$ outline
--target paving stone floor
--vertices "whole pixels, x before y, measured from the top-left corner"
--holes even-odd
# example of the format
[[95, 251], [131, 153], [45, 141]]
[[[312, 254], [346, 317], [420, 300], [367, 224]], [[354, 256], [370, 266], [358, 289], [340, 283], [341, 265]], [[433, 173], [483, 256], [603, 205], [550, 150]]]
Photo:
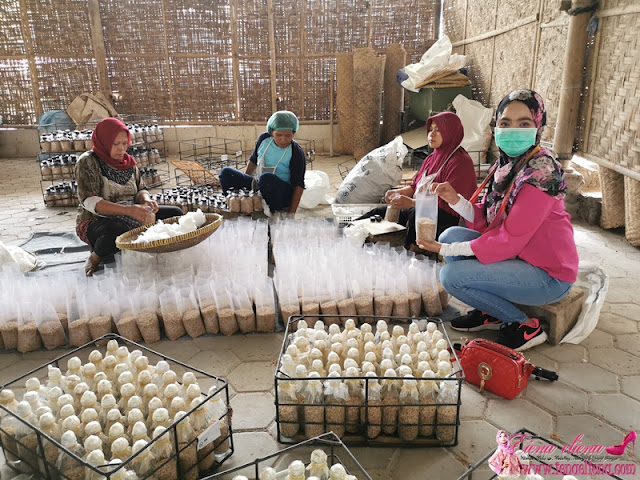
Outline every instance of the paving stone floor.
[[[581, 345], [541, 345], [525, 353], [534, 364], [559, 372], [560, 380], [555, 384], [533, 381], [518, 399], [507, 400], [466, 385], [463, 387], [459, 444], [451, 448], [351, 448], [354, 454], [374, 479], [455, 479], [472, 463], [494, 448], [496, 431], [500, 428], [512, 431], [525, 427], [562, 444], [570, 443], [580, 434], [582, 444], [616, 445], [630, 429], [640, 430], [640, 300], [637, 283], [640, 279], [640, 250], [629, 245], [619, 231], [603, 231], [598, 227], [575, 223], [575, 236], [581, 258], [604, 266], [610, 278], [609, 292], [596, 329]], [[184, 362], [227, 378], [230, 384], [233, 408], [235, 453], [225, 466], [236, 466], [284, 447], [276, 442], [273, 373], [283, 334], [266, 335], [207, 336], [194, 339], [164, 340], [151, 347]], [[34, 159], [0, 159], [0, 232], [3, 243], [20, 245], [33, 231], [74, 231], [75, 208], [47, 208], [43, 205], [38, 167]], [[41, 351], [28, 354], [0, 353], [0, 383], [16, 377], [61, 353]], [[333, 188], [341, 182], [336, 165], [347, 157], [318, 156], [313, 167], [329, 173]], [[331, 216], [330, 207], [322, 206], [299, 216]], [[638, 463], [638, 455], [626, 454], [615, 462]], [[453, 300], [452, 307], [464, 312], [468, 307]], [[4, 465], [1, 478], [11, 478], [13, 474]], [[640, 474], [620, 475], [624, 479], [640, 478]], [[458, 332], [450, 332], [452, 339], [462, 338]]]

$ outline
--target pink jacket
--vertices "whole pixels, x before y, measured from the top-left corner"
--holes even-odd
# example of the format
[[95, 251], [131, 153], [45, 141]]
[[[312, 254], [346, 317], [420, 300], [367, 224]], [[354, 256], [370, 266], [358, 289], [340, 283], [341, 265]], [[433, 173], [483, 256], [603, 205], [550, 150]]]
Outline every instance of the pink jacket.
[[483, 204], [474, 204], [474, 222], [469, 226], [475, 230], [484, 232], [480, 237], [471, 242], [471, 248], [480, 262], [486, 264], [510, 259], [516, 257], [544, 270], [551, 276], [562, 281], [572, 283], [576, 281], [579, 261], [569, 214], [565, 210], [564, 201], [546, 194], [534, 186], [526, 184], [522, 187], [504, 221], [499, 226], [486, 231], [487, 226]]

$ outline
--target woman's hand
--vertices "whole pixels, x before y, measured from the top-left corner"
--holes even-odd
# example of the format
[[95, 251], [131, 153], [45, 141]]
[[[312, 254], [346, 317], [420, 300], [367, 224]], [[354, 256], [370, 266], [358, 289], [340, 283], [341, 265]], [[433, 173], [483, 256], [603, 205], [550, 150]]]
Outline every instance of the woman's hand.
[[140, 204], [144, 206], [150, 208], [152, 213], [154, 213], [154, 214], [158, 212], [158, 206], [157, 202], [149, 199], [144, 199], [142, 203]]
[[440, 253], [441, 245], [441, 243], [434, 241], [428, 241], [416, 240], [416, 245], [423, 250], [429, 251], [431, 252]]
[[414, 207], [415, 203], [414, 199], [404, 195], [394, 195], [389, 203], [393, 208], [404, 209], [408, 209]]
[[155, 215], [148, 206], [140, 204], [134, 204], [127, 207], [127, 215], [135, 219], [145, 225], [151, 224], [155, 223]]
[[430, 187], [430, 193], [438, 195], [441, 198], [446, 202], [454, 206], [459, 200], [458, 194], [452, 186], [448, 182], [438, 183], [433, 182]]
[[391, 189], [393, 190], [388, 190], [385, 194], [384, 198], [386, 203], [389, 204], [391, 204], [391, 202], [394, 196], [398, 195], [398, 190], [396, 189]]

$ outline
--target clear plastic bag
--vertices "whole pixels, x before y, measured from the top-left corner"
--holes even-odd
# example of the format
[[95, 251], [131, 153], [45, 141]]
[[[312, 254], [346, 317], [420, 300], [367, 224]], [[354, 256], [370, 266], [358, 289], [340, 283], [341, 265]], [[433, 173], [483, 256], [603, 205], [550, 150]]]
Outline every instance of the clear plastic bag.
[[181, 288], [179, 292], [179, 296], [183, 304], [183, 313], [182, 320], [186, 333], [192, 338], [197, 338], [205, 333], [205, 327], [200, 312], [193, 288], [190, 285], [189, 287]]
[[388, 278], [385, 272], [381, 270], [376, 273], [374, 289], [374, 309], [375, 315], [380, 317], [385, 316], [391, 316], [393, 309], [393, 303], [394, 305], [393, 296], [389, 295], [388, 285], [387, 287]]
[[18, 312], [18, 341], [17, 348], [19, 352], [24, 353], [30, 352], [41, 349], [43, 345], [35, 320], [33, 313], [36, 306], [32, 303], [27, 303], [23, 302], [19, 307]]
[[416, 239], [417, 242], [423, 241], [427, 242], [436, 240], [436, 236], [438, 219], [438, 196], [429, 194], [428, 192], [417, 192], [415, 195], [415, 217]]
[[117, 331], [119, 335], [138, 344], [143, 338], [137, 324], [137, 317], [135, 313], [134, 300], [137, 296], [137, 291], [130, 297], [128, 291], [121, 289], [117, 297], [110, 303], [111, 313], [115, 321]]
[[251, 298], [245, 286], [237, 282], [232, 283], [230, 292], [233, 292], [233, 304], [236, 320], [241, 333], [251, 333], [256, 331], [256, 319]]
[[159, 295], [160, 301], [160, 306], [162, 314], [162, 319], [164, 326], [165, 335], [171, 340], [175, 340], [186, 334], [186, 332], [182, 320], [183, 313], [182, 306], [177, 290], [173, 287], [168, 287]]
[[230, 295], [227, 289], [223, 283], [216, 285], [214, 292], [217, 308], [218, 306], [218, 318], [220, 331], [223, 335], [230, 336], [237, 332], [239, 328]]
[[213, 334], [218, 334], [220, 329], [219, 325], [217, 309], [213, 289], [209, 279], [200, 279], [196, 278], [195, 290], [199, 306], [202, 316], [206, 333]]
[[275, 331], [276, 323], [276, 315], [274, 294], [272, 282], [269, 277], [263, 277], [261, 281], [256, 281], [254, 288], [254, 299], [256, 310], [256, 330], [259, 332], [264, 332], [269, 333]]
[[9, 350], [17, 348], [18, 342], [18, 323], [17, 319], [18, 315], [18, 307], [16, 302], [9, 300], [0, 310], [0, 333], [2, 338], [3, 348]]
[[52, 304], [43, 302], [36, 305], [34, 311], [34, 318], [44, 347], [49, 350], [66, 345], [67, 342], [63, 327], [57, 314]]
[[158, 299], [153, 285], [144, 286], [142, 284], [138, 292], [139, 298], [132, 304], [136, 318], [138, 328], [146, 344], [155, 343], [161, 339], [160, 323], [157, 315]]
[[349, 397], [348, 387], [341, 381], [340, 376], [336, 371], [329, 374], [329, 379], [325, 381], [325, 419], [328, 431], [332, 431], [339, 437], [343, 437], [345, 433], [346, 412], [345, 403]]

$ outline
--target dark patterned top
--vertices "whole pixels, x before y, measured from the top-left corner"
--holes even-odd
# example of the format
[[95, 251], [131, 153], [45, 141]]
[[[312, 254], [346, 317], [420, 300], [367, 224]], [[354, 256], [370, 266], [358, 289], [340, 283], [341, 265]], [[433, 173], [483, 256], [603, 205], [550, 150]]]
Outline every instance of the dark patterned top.
[[145, 188], [139, 169], [135, 167], [122, 171], [111, 168], [99, 159], [91, 150], [81, 155], [76, 164], [75, 173], [78, 190], [79, 203], [76, 225], [97, 219], [98, 215], [85, 208], [83, 204], [87, 198], [97, 196], [114, 203], [134, 203], [138, 193]]

